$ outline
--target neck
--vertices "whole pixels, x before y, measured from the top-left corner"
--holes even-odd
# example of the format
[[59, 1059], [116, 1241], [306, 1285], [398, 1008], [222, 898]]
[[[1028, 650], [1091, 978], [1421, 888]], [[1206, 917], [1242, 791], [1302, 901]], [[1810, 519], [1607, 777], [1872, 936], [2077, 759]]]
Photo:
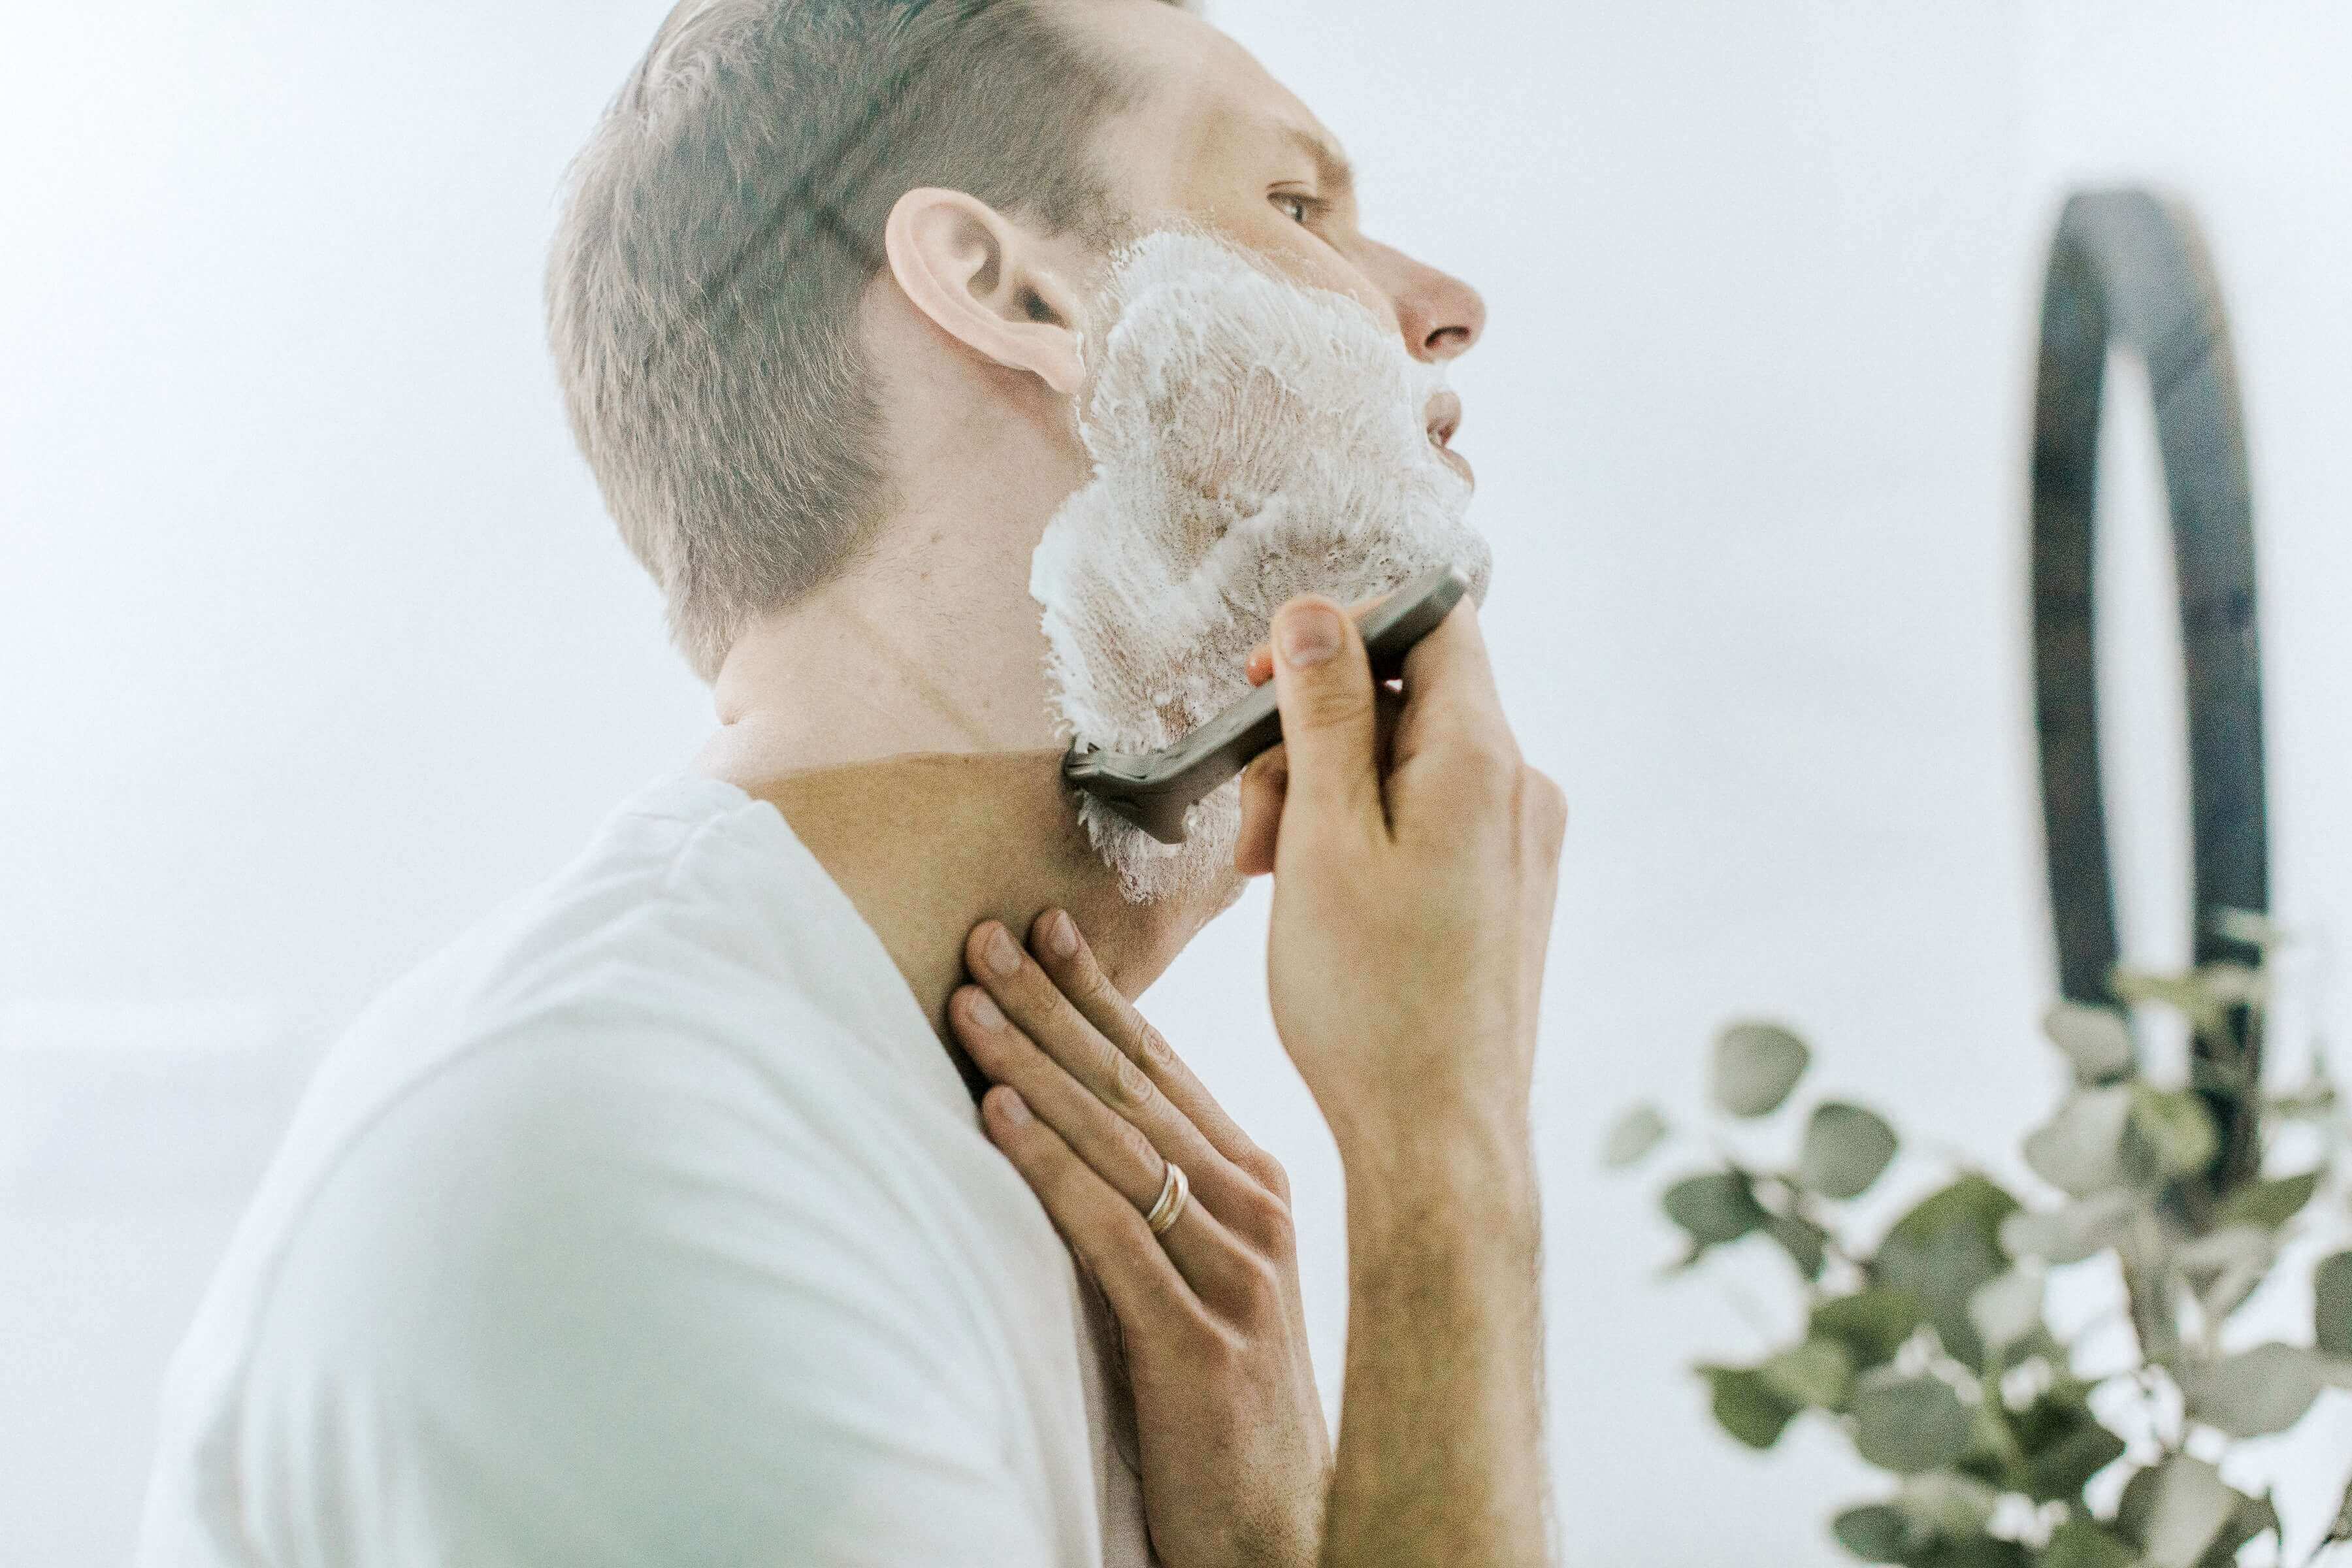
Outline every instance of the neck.
[[961, 954], [968, 931], [984, 919], [1001, 920], [1019, 940], [1039, 914], [1055, 907], [1070, 912], [1114, 983], [1132, 998], [1157, 978], [1195, 932], [1239, 891], [1238, 877], [1200, 899], [1130, 904], [1089, 845], [1060, 773], [1058, 751], [898, 756], [844, 766], [745, 776], [705, 765], [775, 806], [872, 928], [944, 1043], [947, 999], [965, 978]]
[[713, 695], [721, 726], [705, 759], [786, 758], [795, 771], [835, 766], [914, 752], [990, 752], [1045, 745], [1050, 738], [1042, 634], [1032, 643], [972, 636], [971, 627], [1034, 624], [1038, 615], [1024, 581], [1000, 571], [961, 573], [950, 567], [919, 583], [874, 567], [836, 580], [740, 637], [719, 673]]

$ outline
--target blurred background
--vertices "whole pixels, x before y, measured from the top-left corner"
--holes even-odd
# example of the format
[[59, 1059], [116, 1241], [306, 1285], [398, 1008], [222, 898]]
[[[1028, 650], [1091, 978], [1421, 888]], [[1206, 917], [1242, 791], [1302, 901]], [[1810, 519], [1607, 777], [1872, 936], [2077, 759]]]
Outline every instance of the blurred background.
[[[1223, 0], [1212, 12], [1319, 111], [1363, 164], [1369, 227], [1482, 288], [1492, 332], [1457, 373], [1498, 568], [1486, 625], [1522, 741], [1574, 803], [1538, 1104], [1547, 1194], [1552, 1461], [1570, 1560], [1662, 1567], [1842, 1563], [1822, 1521], [1874, 1482], [1805, 1421], [1769, 1457], [1723, 1439], [1688, 1361], [1754, 1358], [1792, 1299], [1765, 1256], [1670, 1285], [1654, 1180], [1602, 1178], [1597, 1145], [1627, 1102], [1696, 1103], [1712, 1031], [1740, 1014], [1783, 1018], [1814, 1042], [1815, 1079], [2005, 1173], [2060, 1077], [2034, 1022], [2052, 994], [2026, 659], [2024, 472], [2040, 267], [2062, 194], [2080, 183], [2155, 183], [2202, 215], [2232, 315], [2247, 405], [2260, 546], [2277, 910], [2312, 936], [2299, 1005], [2340, 1038], [2348, 1001], [2328, 980], [2352, 897], [2352, 9], [2330, 4], [1923, 3]], [[130, 1548], [161, 1372], [310, 1062], [373, 993], [572, 853], [620, 796], [689, 755], [709, 715], [569, 444], [541, 342], [539, 274], [562, 166], [667, 9], [665, 0], [84, 2], [14, 10], [0, 126], [0, 1564], [111, 1563]], [[2185, 958], [2185, 792], [2168, 552], [2146, 409], [2118, 392], [2110, 409], [2103, 524], [2111, 769], [2129, 946], [2147, 960]], [[1335, 1392], [1344, 1300], [1337, 1163], [1265, 1020], [1260, 889], [1150, 994], [1146, 1010], [1296, 1176], [1318, 1363]], [[2341, 1482], [2281, 1463], [2282, 1506]], [[1946, 1167], [1906, 1152], [1895, 1186], [1916, 1194]], [[2352, 1452], [2352, 1401], [2331, 1395], [2326, 1428]]]

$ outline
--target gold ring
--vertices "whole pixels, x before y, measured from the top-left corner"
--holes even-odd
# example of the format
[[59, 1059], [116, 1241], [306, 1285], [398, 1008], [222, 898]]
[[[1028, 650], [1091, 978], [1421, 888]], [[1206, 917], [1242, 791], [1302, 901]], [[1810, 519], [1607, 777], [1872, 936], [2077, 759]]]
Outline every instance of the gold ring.
[[1189, 1183], [1181, 1167], [1171, 1160], [1166, 1162], [1162, 1185], [1157, 1198], [1145, 1216], [1148, 1227], [1155, 1237], [1163, 1235], [1177, 1221], [1186, 1205], [1189, 1196]]

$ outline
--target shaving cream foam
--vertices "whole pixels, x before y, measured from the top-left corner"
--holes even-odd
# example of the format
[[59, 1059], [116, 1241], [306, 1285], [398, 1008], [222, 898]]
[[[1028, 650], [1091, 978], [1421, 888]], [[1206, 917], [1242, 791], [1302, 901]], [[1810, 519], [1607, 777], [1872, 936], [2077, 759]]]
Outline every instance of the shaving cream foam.
[[[1486, 542], [1465, 522], [1472, 488], [1430, 445], [1424, 410], [1444, 381], [1444, 367], [1415, 361], [1392, 326], [1350, 297], [1291, 282], [1239, 249], [1194, 232], [1165, 231], [1145, 236], [1115, 257], [1077, 418], [1093, 476], [1051, 519], [1032, 560], [1031, 595], [1042, 606], [1055, 717], [1066, 739], [1109, 750], [1147, 751], [1172, 742], [1248, 692], [1244, 661], [1285, 601], [1316, 592], [1347, 604], [1390, 591], [1441, 563], [1463, 571], [1483, 600], [1491, 564]], [[1135, 902], [1209, 889], [1230, 869], [1240, 821], [1238, 784], [1228, 784], [1192, 808], [1184, 844], [1165, 847], [1087, 796], [1080, 808], [1091, 841]]]

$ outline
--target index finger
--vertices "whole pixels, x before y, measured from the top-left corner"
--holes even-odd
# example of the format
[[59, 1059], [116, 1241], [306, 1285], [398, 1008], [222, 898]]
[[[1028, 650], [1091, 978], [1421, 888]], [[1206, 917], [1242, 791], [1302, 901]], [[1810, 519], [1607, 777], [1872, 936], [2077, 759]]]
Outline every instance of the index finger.
[[1047, 976], [1101, 1037], [1139, 1068], [1219, 1154], [1237, 1165], [1259, 1155], [1255, 1145], [1108, 975], [1066, 911], [1047, 910], [1033, 927], [1031, 950]]

